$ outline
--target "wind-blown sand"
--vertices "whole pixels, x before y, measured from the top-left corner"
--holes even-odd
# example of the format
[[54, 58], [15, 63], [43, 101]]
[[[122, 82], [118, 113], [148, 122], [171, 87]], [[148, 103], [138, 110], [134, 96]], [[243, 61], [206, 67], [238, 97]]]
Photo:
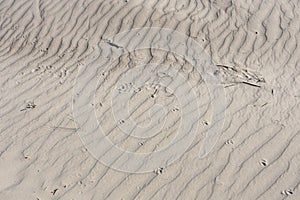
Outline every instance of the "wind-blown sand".
[[[0, 199], [7, 200], [23, 199], [34, 200], [61, 199], [65, 200], [110, 199], [232, 199], [240, 200], [261, 199], [300, 199], [299, 189], [300, 179], [300, 100], [300, 2], [295, 0], [263, 1], [230, 0], [192, 1], [139, 1], [55, 0], [33, 0], [29, 1], [3, 0], [0, 4]], [[91, 155], [83, 145], [74, 122], [72, 107], [73, 88], [79, 67], [85, 64], [87, 58], [95, 53], [98, 43], [105, 40], [108, 36], [128, 30], [143, 27], [160, 27], [169, 28], [185, 34], [200, 43], [217, 66], [225, 88], [227, 103], [225, 122], [220, 138], [209, 155], [202, 159], [198, 158], [200, 144], [203, 138], [203, 133], [210, 124], [208, 117], [210, 113], [208, 94], [204, 86], [196, 75], [188, 76], [191, 83], [201, 92], [197, 93], [201, 101], [200, 107], [206, 111], [208, 116], [203, 115], [199, 121], [199, 134], [190, 147], [179, 160], [163, 169], [153, 169], [152, 173], [133, 174], [118, 171], [105, 166]], [[169, 142], [178, 124], [174, 123], [179, 116], [173, 114], [171, 120], [167, 122], [168, 127], [164, 132], [148, 142], [140, 139], [125, 140], [115, 131], [109, 136], [112, 141], [119, 142], [119, 146], [129, 151], [150, 152], [160, 148]], [[114, 66], [115, 71], [100, 71], [106, 76], [112, 77], [122, 72], [122, 64], [143, 60], [149, 60], [177, 64], [189, 74], [190, 65], [159, 52], [150, 53], [141, 51], [126, 57]], [[150, 101], [137, 109], [131, 117], [143, 124], [148, 115], [144, 113], [154, 103]], [[108, 78], [96, 94], [97, 99], [102, 99], [114, 84], [114, 78]], [[167, 98], [160, 91], [157, 101], [166, 102], [175, 113], [176, 100]], [[95, 100], [95, 113], [102, 113], [101, 109], [109, 109], [109, 104]], [[147, 101], [141, 97], [154, 91], [150, 88], [148, 92], [133, 100], [136, 104]], [[109, 130], [110, 121], [100, 114], [99, 120]]]

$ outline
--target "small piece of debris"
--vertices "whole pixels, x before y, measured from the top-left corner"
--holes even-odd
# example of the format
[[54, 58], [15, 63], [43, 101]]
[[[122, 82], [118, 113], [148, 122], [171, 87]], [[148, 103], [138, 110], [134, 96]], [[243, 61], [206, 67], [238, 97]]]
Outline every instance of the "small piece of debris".
[[224, 143], [227, 144], [233, 144], [234, 143], [233, 140], [229, 139], [231, 140], [228, 140]]
[[163, 170], [165, 170], [161, 167], [160, 167], [156, 169], [155, 168], [154, 173], [158, 175], [163, 173]]
[[176, 107], [171, 110], [174, 112], [179, 111], [179, 108]]
[[267, 160], [264, 159], [259, 163], [263, 166], [267, 166], [268, 164]]
[[59, 189], [55, 189], [51, 192], [53, 196], [54, 194], [55, 196], [55, 194], [58, 190]]
[[267, 102], [262, 105], [260, 106], [263, 107], [268, 104]]
[[119, 124], [122, 124], [126, 122], [123, 120], [119, 120]]
[[262, 86], [258, 85], [244, 81], [243, 81], [240, 83], [246, 84], [251, 86], [260, 88]]
[[34, 102], [34, 101], [30, 102], [26, 105], [27, 110], [28, 109], [33, 109], [37, 106]]
[[145, 144], [142, 142], [137, 143], [140, 145], [138, 146], [143, 146]]
[[38, 68], [34, 68], [36, 69], [32, 69], [31, 72], [33, 73], [38, 71], [40, 69]]
[[25, 108], [20, 110], [20, 111], [24, 111], [28, 109], [33, 109], [37, 106], [33, 101], [28, 103], [27, 104]]
[[293, 194], [293, 193], [292, 189], [287, 189], [289, 190], [284, 190], [280, 193], [287, 196], [289, 196]]

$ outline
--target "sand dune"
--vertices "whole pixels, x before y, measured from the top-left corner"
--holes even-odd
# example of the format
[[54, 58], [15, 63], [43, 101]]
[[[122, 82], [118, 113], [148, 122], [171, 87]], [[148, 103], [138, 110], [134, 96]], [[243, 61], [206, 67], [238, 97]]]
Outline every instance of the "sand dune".
[[[295, 0], [265, 1], [198, 0], [194, 1], [158, 1], [110, 0], [106, 1], [88, 0], [33, 0], [29, 1], [3, 0], [0, 4], [0, 169], [0, 199], [64, 199], [194, 199], [299, 199], [300, 169], [300, 124], [300, 88], [300, 47], [300, 2]], [[101, 63], [107, 52], [101, 51], [99, 44], [108, 45], [111, 49], [120, 50], [142, 42], [134, 38], [129, 41], [126, 47], [111, 41], [113, 35], [136, 28], [157, 27], [176, 30], [197, 42], [214, 62], [227, 98], [224, 125], [216, 144], [205, 158], [200, 159], [198, 155], [207, 130], [216, 125], [210, 120], [213, 112], [209, 91], [195, 67], [180, 56], [154, 49], [142, 50], [123, 55], [107, 68], [100, 68], [92, 79], [102, 79], [98, 83], [92, 108], [108, 138], [121, 148], [137, 153], [153, 152], [163, 148], [175, 137], [181, 120], [179, 101], [165, 88], [157, 88], [155, 84], [136, 88], [139, 94], [131, 98], [130, 115], [137, 123], [147, 125], [149, 118], [148, 111], [156, 102], [165, 106], [168, 118], [159, 134], [149, 139], [133, 138], [121, 133], [117, 126], [128, 121], [115, 122], [111, 112], [111, 93], [121, 75], [138, 65], [155, 63], [176, 68], [195, 90], [199, 103], [197, 108], [201, 111], [200, 116], [191, 125], [198, 125], [197, 134], [191, 145], [180, 158], [170, 165], [154, 169], [147, 173], [127, 173], [113, 169], [99, 162], [83, 144], [79, 134], [82, 129], [76, 125], [74, 114], [74, 86], [78, 74], [91, 60]], [[125, 92], [131, 85], [126, 85], [119, 90]], [[159, 127], [156, 123], [151, 128]]]

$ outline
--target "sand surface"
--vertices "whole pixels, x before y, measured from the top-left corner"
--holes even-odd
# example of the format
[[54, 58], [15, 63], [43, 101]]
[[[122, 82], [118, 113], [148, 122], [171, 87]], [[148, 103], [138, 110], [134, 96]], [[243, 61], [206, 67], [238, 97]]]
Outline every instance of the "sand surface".
[[[0, 5], [0, 200], [44, 200], [57, 199], [67, 200], [110, 199], [114, 200], [141, 199], [184, 199], [241, 200], [264, 199], [300, 199], [300, 56], [300, 2], [295, 0], [273, 0], [267, 1], [231, 0], [163, 1], [106, 0], [1, 0]], [[169, 165], [151, 169], [146, 173], [130, 173], [114, 169], [101, 163], [89, 150], [80, 136], [87, 130], [77, 125], [82, 116], [74, 116], [74, 85], [78, 84], [77, 76], [81, 69], [94, 70], [90, 62], [101, 63], [105, 55], [110, 56], [110, 51], [102, 51], [98, 44], [105, 44], [116, 50], [126, 48], [119, 43], [113, 43], [110, 39], [113, 35], [136, 28], [146, 27], [166, 28], [179, 32], [196, 41], [213, 61], [226, 96], [226, 107], [223, 130], [211, 140], [212, 149], [205, 158], [199, 159], [199, 150], [205, 138], [205, 133], [219, 123], [212, 123], [213, 108], [209, 89], [193, 65], [180, 56], [154, 49], [139, 50], [123, 55], [107, 67], [101, 68], [85, 80], [98, 79], [94, 102], [90, 105], [107, 137], [118, 147], [134, 153], [154, 152], [164, 147], [175, 137], [181, 121], [180, 102], [166, 88], [151, 84], [134, 89], [137, 94], [129, 100], [130, 116], [137, 124], [149, 125], [149, 109], [159, 102], [169, 111], [163, 128], [159, 126], [161, 121], [154, 121], [151, 127], [159, 129], [161, 133], [149, 138], [130, 138], [116, 127], [128, 123], [120, 118], [117, 122], [109, 111], [118, 103], [110, 104], [113, 90], [121, 75], [141, 64], [157, 63], [177, 69], [190, 84], [199, 100], [198, 108], [201, 115], [191, 125], [198, 125], [193, 142], [176, 161]], [[126, 92], [132, 85], [120, 86], [119, 93]], [[128, 40], [128, 45], [138, 44], [138, 37]], [[89, 87], [88, 82], [80, 82], [81, 86]], [[218, 102], [225, 102], [225, 98], [218, 98]], [[148, 69], [143, 66], [137, 73]], [[117, 167], [127, 167], [126, 163]], [[182, 144], [176, 147], [181, 150]]]

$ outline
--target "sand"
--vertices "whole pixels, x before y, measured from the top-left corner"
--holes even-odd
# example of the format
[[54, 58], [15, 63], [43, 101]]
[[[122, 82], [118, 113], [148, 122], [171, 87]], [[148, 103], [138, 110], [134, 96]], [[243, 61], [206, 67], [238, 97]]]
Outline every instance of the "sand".
[[[300, 117], [300, 34], [300, 2], [295, 0], [263, 1], [201, 0], [193, 1], [173, 0], [167, 1], [67, 0], [41, 0], [21, 1], [1, 0], [0, 6], [0, 199], [11, 200], [22, 199], [35, 200], [142, 199], [234, 199], [238, 200], [265, 199], [300, 199], [300, 126], [298, 121]], [[192, 50], [204, 49], [205, 54], [214, 63], [204, 71], [221, 82], [209, 81], [196, 70], [199, 65], [188, 62], [185, 56], [186, 51], [179, 51], [181, 44], [175, 45], [181, 38], [157, 40], [156, 44], [162, 47], [171, 46], [177, 54], [153, 48], [123, 54], [109, 65], [105, 63], [114, 52], [127, 50], [138, 45], [153, 45], [155, 41], [149, 43], [149, 37], [142, 34], [115, 42], [113, 36], [137, 28], [149, 30], [155, 27], [171, 30], [182, 34], [196, 42], [198, 46]], [[101, 143], [97, 135], [87, 132], [95, 126], [86, 122], [89, 118], [85, 111], [96, 114], [98, 122], [106, 136], [119, 148], [132, 153], [127, 155], [150, 152], [149, 163], [135, 161], [129, 156], [118, 160], [110, 149], [105, 157], [102, 151], [105, 145]], [[186, 141], [177, 144], [167, 159], [174, 159], [171, 164], [159, 158], [165, 158], [155, 152], [162, 150], [174, 139], [181, 124], [185, 125], [186, 136], [196, 135], [188, 146]], [[125, 133], [131, 122], [147, 128], [135, 133], [137, 137], [130, 137]], [[123, 105], [116, 97], [122, 94], [125, 100], [131, 91], [130, 102]], [[180, 83], [170, 91], [158, 81], [166, 83]], [[130, 122], [123, 113], [123, 106], [128, 106]], [[200, 150], [204, 145], [207, 150], [205, 156], [199, 158]], [[127, 74], [130, 81], [122, 85], [122, 75]], [[93, 91], [94, 101], [84, 102], [91, 99], [86, 89]], [[210, 90], [210, 85], [221, 86], [222, 90]], [[151, 64], [160, 64], [153, 68], [154, 74], [147, 70]], [[166, 110], [166, 120], [162, 123], [162, 110]], [[219, 106], [225, 109], [218, 113], [213, 109]], [[143, 85], [131, 84], [140, 80]], [[181, 102], [187, 102], [186, 107], [181, 107]], [[133, 71], [137, 76], [130, 79]], [[161, 79], [153, 79], [158, 74]], [[151, 110], [155, 104], [161, 105]], [[196, 92], [191, 94], [189, 88]], [[158, 135], [150, 135], [157, 131]], [[193, 102], [196, 97], [198, 104]], [[179, 90], [179, 96], [174, 95]]]

